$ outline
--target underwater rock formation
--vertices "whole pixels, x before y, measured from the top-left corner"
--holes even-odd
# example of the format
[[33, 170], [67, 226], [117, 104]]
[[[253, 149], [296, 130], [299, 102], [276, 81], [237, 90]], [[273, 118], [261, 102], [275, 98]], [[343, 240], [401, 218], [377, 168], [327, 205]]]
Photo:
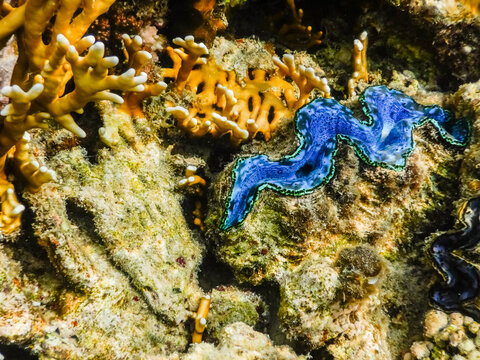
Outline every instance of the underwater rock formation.
[[[348, 144], [338, 144], [336, 171], [329, 183], [311, 193], [300, 197], [280, 196], [267, 188], [260, 192], [257, 201], [243, 223], [219, 234], [216, 229], [221, 225], [223, 213], [221, 209], [232, 188], [231, 175], [236, 163], [231, 163], [213, 183], [208, 216], [205, 221], [208, 235], [216, 242], [218, 256], [232, 268], [237, 278], [246, 283], [257, 284], [267, 281], [279, 283], [282, 301], [279, 315], [283, 331], [293, 340], [301, 342], [311, 349], [324, 348], [336, 358], [341, 358], [350, 348], [350, 356], [367, 359], [372, 349], [362, 348], [360, 344], [377, 344], [378, 358], [390, 359], [399, 355], [403, 349], [397, 345], [408, 340], [418, 329], [416, 321], [429, 307], [428, 289], [436, 276], [428, 262], [418, 260], [419, 252], [405, 249], [422, 247], [423, 239], [418, 239], [418, 233], [426, 234], [448, 224], [448, 217], [441, 218], [436, 215], [453, 208], [451, 202], [445, 202], [448, 197], [456, 199], [459, 189], [446, 184], [454, 184], [460, 164], [459, 157], [462, 148], [442, 142], [437, 128], [432, 124], [426, 124], [412, 133], [417, 145], [411, 154], [404, 169], [398, 171], [365, 165]], [[370, 243], [381, 262], [380, 276], [366, 277], [358, 269], [349, 273], [355, 261], [349, 260], [345, 268], [335, 265], [345, 263], [339, 259], [346, 257], [344, 249]], [[419, 102], [426, 104], [443, 103], [440, 94], [426, 91], [408, 77], [400, 76], [391, 85], [405, 93], [417, 94]], [[331, 287], [331, 296], [316, 294]], [[350, 279], [344, 286], [338, 279]], [[460, 113], [470, 118], [466, 111]], [[328, 279], [336, 279], [332, 284]]]
[[237, 322], [230, 325], [225, 328], [220, 335], [220, 340], [218, 346], [208, 343], [196, 344], [192, 346], [186, 354], [174, 354], [167, 358], [159, 358], [163, 360], [195, 360], [210, 359], [217, 360], [230, 359], [235, 360], [254, 359], [277, 360], [306, 360], [306, 356], [298, 356], [287, 346], [275, 346], [265, 334], [255, 331], [247, 325], [241, 322]]
[[478, 14], [479, 4], [477, 0], [461, 0], [457, 1], [447, 0], [422, 0], [418, 1], [404, 0], [385, 0], [389, 3], [399, 8], [410, 16], [415, 24], [419, 26], [419, 30], [432, 37], [432, 42], [435, 48], [436, 54], [452, 76], [462, 82], [477, 81], [480, 74], [479, 68], [475, 66], [480, 56], [480, 18]]
[[[0, 61], [1, 85], [9, 97], [0, 97], [0, 134], [4, 143], [13, 142], [1, 162], [3, 233], [13, 230], [0, 244], [0, 352], [9, 360], [13, 349], [43, 359], [287, 359], [391, 360], [405, 357], [478, 358], [474, 320], [462, 314], [430, 316], [433, 305], [428, 290], [440, 279], [430, 257], [431, 244], [453, 226], [454, 211], [480, 191], [480, 83], [462, 84], [478, 78], [478, 21], [457, 1], [453, 17], [444, 0], [331, 2], [270, 0], [130, 1], [0, 0], [0, 25]], [[299, 111], [312, 111], [322, 104], [334, 104], [336, 114], [348, 114], [351, 140], [336, 142], [335, 169], [329, 181], [302, 196], [282, 196], [270, 189], [263, 189], [242, 223], [226, 231], [220, 230], [237, 160], [262, 156], [276, 164], [303, 145], [295, 134], [294, 111], [313, 100]], [[384, 102], [391, 111], [383, 122], [365, 118], [358, 95], [370, 84], [372, 93], [413, 107], [417, 116], [401, 123], [394, 121], [406, 114], [392, 102]], [[450, 122], [434, 104], [472, 122], [472, 140], [464, 149], [444, 141], [449, 133], [462, 140], [464, 122]], [[379, 143], [357, 136], [369, 121], [393, 127]], [[443, 254], [450, 260], [457, 255], [474, 268], [480, 263], [477, 248]], [[312, 121], [307, 137], [326, 124]], [[440, 117], [427, 122], [425, 111], [433, 110]], [[304, 179], [316, 172], [302, 166]], [[369, 156], [386, 168], [363, 161]], [[477, 308], [480, 299], [475, 298], [467, 305]], [[424, 314], [428, 330], [422, 339]], [[50, 108], [52, 119], [43, 117]]]

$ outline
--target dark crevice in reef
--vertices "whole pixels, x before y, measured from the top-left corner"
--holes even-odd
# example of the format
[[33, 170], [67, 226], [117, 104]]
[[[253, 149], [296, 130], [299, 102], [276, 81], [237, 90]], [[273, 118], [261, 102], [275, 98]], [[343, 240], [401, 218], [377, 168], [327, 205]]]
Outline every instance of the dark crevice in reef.
[[269, 308], [269, 315], [263, 324], [261, 322], [256, 330], [266, 333], [276, 346], [287, 345], [291, 347], [298, 355], [305, 355], [310, 354], [314, 360], [329, 360], [333, 358], [324, 351], [324, 348], [312, 351], [311, 348], [307, 341], [302, 339], [292, 340], [287, 339], [286, 334], [281, 330], [280, 321], [278, 314], [281, 300], [280, 287], [278, 283], [272, 281], [256, 286], [250, 286], [243, 284], [236, 285], [241, 289], [250, 291], [260, 295]]
[[221, 285], [233, 285], [235, 281], [234, 275], [231, 269], [225, 264], [219, 261], [215, 255], [212, 251], [208, 251], [204, 256], [202, 264], [200, 266], [200, 270], [198, 274], [198, 281], [201, 288], [206, 292], [208, 292], [214, 288]]
[[[40, 273], [50, 272], [54, 273], [55, 271], [49, 260], [47, 252], [43, 247], [39, 245], [34, 233], [33, 225], [36, 221], [34, 211], [28, 206], [28, 202], [22, 196], [23, 192], [17, 191], [16, 194], [20, 203], [26, 206], [21, 218], [21, 233], [15, 241], [4, 245], [16, 250], [13, 253], [13, 259], [22, 264], [22, 271], [35, 273], [37, 271], [42, 272]], [[15, 189], [21, 189], [19, 180], [14, 183]], [[37, 265], [41, 262], [41, 267]]]
[[105, 245], [103, 239], [97, 234], [93, 214], [88, 211], [77, 204], [71, 199], [66, 199], [66, 212], [69, 220], [73, 223], [92, 240], [96, 243], [101, 245]]
[[98, 134], [99, 129], [104, 125], [94, 103], [89, 103], [84, 108], [83, 114], [71, 113], [76, 123], [86, 132], [87, 136], [84, 138], [79, 138], [79, 145], [85, 148], [87, 152], [87, 159], [90, 164], [94, 165], [98, 163], [97, 154], [99, 149], [107, 147], [101, 141]]
[[321, 349], [314, 350], [309, 353], [310, 357], [311, 360], [334, 360], [334, 357], [324, 349], [323, 348]]
[[[260, 296], [268, 307], [268, 317], [261, 319], [255, 328], [255, 330], [268, 334], [275, 345], [289, 345], [299, 354], [307, 354], [309, 349], [305, 343], [300, 341], [289, 341], [281, 330], [278, 315], [280, 304], [280, 288], [278, 284], [274, 282], [267, 282], [258, 286], [252, 286], [248, 284], [241, 284], [237, 282], [231, 269], [225, 264], [219, 261], [210, 248], [205, 255], [198, 274], [198, 279], [200, 287], [207, 293], [218, 286], [234, 286], [244, 291], [249, 291]], [[317, 359], [329, 359], [323, 357]]]
[[[280, 303], [280, 288], [277, 282], [267, 282], [261, 285], [255, 286], [243, 283], [239, 283], [235, 278], [233, 271], [225, 264], [219, 261], [212, 249], [208, 249], [203, 259], [198, 276], [199, 285], [206, 293], [219, 286], [234, 286], [244, 291], [249, 291], [260, 296], [268, 307], [268, 317], [261, 319], [255, 328], [255, 330], [268, 334], [275, 345], [289, 345], [299, 354], [307, 354], [309, 349], [305, 342], [297, 341], [289, 341], [281, 330], [278, 314]], [[317, 359], [330, 359], [325, 357]], [[259, 312], [264, 312], [259, 308]]]
[[3, 355], [5, 360], [38, 360], [38, 356], [37, 355], [33, 355], [28, 351], [16, 345], [10, 345], [12, 344], [7, 345], [0, 343], [0, 354]]
[[260, 295], [268, 306], [269, 308], [269, 317], [266, 322], [266, 332], [272, 341], [277, 345], [289, 345], [293, 347], [297, 353], [305, 353], [305, 351], [295, 348], [294, 344], [290, 343], [286, 338], [285, 334], [280, 330], [280, 321], [278, 317], [278, 313], [280, 305], [280, 288], [277, 282], [268, 282], [258, 286], [253, 286], [247, 289]]
[[203, 20], [201, 13], [193, 7], [198, 0], [177, 0], [169, 2], [169, 9], [167, 15], [167, 25], [164, 31], [164, 35], [170, 40], [176, 37], [183, 37], [187, 35], [191, 35], [195, 29], [199, 27], [202, 24]]
[[207, 160], [207, 164], [210, 171], [215, 174], [220, 172], [224, 170], [226, 166], [230, 163], [236, 158], [236, 154], [233, 148], [229, 144], [225, 144], [225, 146], [220, 146], [212, 152]]
[[186, 158], [193, 157], [199, 157], [206, 159], [208, 171], [213, 174], [219, 173], [225, 169], [226, 165], [233, 161], [242, 147], [236, 147], [231, 144], [229, 135], [226, 135], [220, 138], [214, 139], [208, 135], [201, 138], [187, 138], [183, 141], [174, 140], [174, 138], [170, 139], [176, 144], [171, 153], [173, 155], [181, 155]]
[[195, 204], [198, 199], [198, 197], [194, 195], [188, 194], [186, 194], [186, 195], [181, 203], [182, 212], [186, 222], [190, 230], [195, 230], [199, 228], [194, 224], [194, 219], [193, 212], [195, 209]]

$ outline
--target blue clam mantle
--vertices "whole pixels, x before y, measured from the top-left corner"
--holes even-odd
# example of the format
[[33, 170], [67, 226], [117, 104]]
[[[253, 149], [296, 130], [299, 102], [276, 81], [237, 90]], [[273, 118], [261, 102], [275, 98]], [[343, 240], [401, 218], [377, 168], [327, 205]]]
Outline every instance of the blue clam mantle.
[[433, 302], [448, 311], [459, 311], [472, 317], [477, 321], [480, 321], [480, 311], [472, 302], [480, 294], [480, 270], [472, 264], [459, 256], [458, 252], [466, 252], [474, 250], [478, 245], [480, 241], [480, 198], [473, 198], [464, 204], [460, 212], [460, 222], [463, 226], [460, 230], [445, 233], [435, 238], [431, 247], [431, 254], [434, 265], [443, 277], [443, 281], [435, 283], [431, 290], [431, 294]]
[[287, 195], [298, 196], [312, 192], [316, 188], [328, 182], [334, 174], [334, 160], [338, 140], [343, 140], [353, 146], [358, 156], [368, 164], [400, 171], [406, 164], [406, 159], [413, 150], [415, 145], [412, 133], [413, 129], [429, 121], [435, 125], [444, 139], [453, 145], [465, 145], [469, 138], [470, 126], [467, 120], [461, 119], [456, 121], [449, 112], [437, 106], [423, 106], [418, 104], [410, 97], [398, 91], [382, 86], [374, 86], [368, 88], [360, 99], [367, 121], [361, 121], [355, 118], [352, 111], [335, 100], [320, 98], [313, 101], [297, 111], [295, 118], [296, 132], [301, 144], [295, 153], [276, 162], [268, 160], [265, 154], [237, 160], [233, 172], [233, 184], [227, 203], [227, 209], [221, 228], [226, 230], [241, 223], [246, 218], [258, 196], [260, 190], [270, 188]]

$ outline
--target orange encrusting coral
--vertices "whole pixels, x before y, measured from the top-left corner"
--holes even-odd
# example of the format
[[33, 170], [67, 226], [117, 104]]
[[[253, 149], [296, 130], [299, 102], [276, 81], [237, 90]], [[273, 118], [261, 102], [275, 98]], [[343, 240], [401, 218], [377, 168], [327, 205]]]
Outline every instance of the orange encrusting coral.
[[471, 14], [475, 16], [478, 14], [480, 5], [480, 1], [478, 0], [463, 0], [462, 2], [464, 6]]
[[[93, 101], [108, 100], [122, 104], [124, 99], [110, 90], [132, 91], [136, 94], [143, 91], [147, 75], [132, 68], [120, 75], [109, 75], [109, 69], [117, 65], [118, 57], [104, 57], [104, 45], [92, 36], [83, 36], [93, 21], [107, 10], [115, 0], [27, 0], [21, 6], [14, 8], [1, 2], [0, 35], [0, 44], [4, 42], [11, 34], [16, 33], [19, 56], [12, 75], [11, 86], [7, 86], [2, 89], [2, 94], [10, 99], [10, 103], [1, 111], [0, 150], [0, 196], [2, 203], [0, 217], [0, 229], [3, 234], [11, 233], [18, 228], [20, 215], [24, 208], [16, 201], [12, 185], [8, 182], [4, 172], [7, 153], [13, 153], [14, 162], [19, 172], [28, 183], [25, 189], [37, 192], [42, 184], [55, 179], [55, 173], [38, 163], [29, 153], [28, 145], [29, 137], [27, 131], [36, 128], [46, 128], [46, 119], [51, 118], [60, 125], [81, 138], [87, 134], [76, 124], [71, 114], [73, 112], [81, 113], [86, 104]], [[65, 94], [66, 83], [73, 78], [75, 86], [72, 92]], [[145, 55], [133, 53], [131, 57], [138, 58]], [[155, 87], [148, 92], [153, 93], [157, 92], [159, 88]]]
[[[204, 45], [195, 43], [192, 36], [187, 36], [185, 40], [177, 38], [173, 41], [184, 49], [166, 49], [173, 62], [173, 68], [163, 69], [163, 76], [174, 81], [174, 89], [180, 93], [185, 89], [195, 94], [194, 100], [188, 109], [169, 101], [167, 109], [177, 120], [180, 127], [196, 138], [208, 134], [217, 137], [229, 134], [232, 143], [236, 146], [261, 132], [267, 141], [271, 138], [272, 133], [283, 119], [292, 118], [295, 111], [307, 102], [313, 89], [318, 88], [324, 97], [330, 97], [330, 89], [325, 78], [322, 79], [315, 75], [313, 69], [295, 65], [293, 55], [283, 55], [283, 61], [276, 57], [272, 58], [279, 69], [275, 72], [255, 69], [243, 79], [244, 86], [237, 79], [234, 71], [227, 71], [217, 66], [213, 57], [203, 58], [209, 53]], [[297, 88], [284, 78], [288, 76], [292, 79]]]

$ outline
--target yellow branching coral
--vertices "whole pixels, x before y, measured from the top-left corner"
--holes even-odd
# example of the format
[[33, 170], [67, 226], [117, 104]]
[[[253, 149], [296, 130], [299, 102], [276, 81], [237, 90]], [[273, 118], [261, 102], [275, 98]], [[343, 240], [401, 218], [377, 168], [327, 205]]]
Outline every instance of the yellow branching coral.
[[194, 223], [200, 230], [204, 231], [204, 224], [203, 222], [204, 216], [203, 212], [202, 199], [204, 196], [204, 189], [207, 185], [205, 180], [200, 176], [196, 174], [197, 170], [198, 170], [196, 166], [188, 165], [185, 171], [185, 177], [178, 183], [182, 187], [194, 187], [196, 195], [195, 208], [193, 212], [194, 218]]
[[[166, 48], [173, 62], [173, 69], [163, 69], [163, 76], [174, 80], [174, 89], [178, 92], [185, 90], [193, 92], [195, 96], [189, 109], [172, 103], [167, 103], [167, 110], [177, 119], [179, 127], [196, 137], [208, 134], [217, 137], [229, 134], [232, 143], [238, 145], [261, 132], [266, 140], [270, 139], [272, 133], [283, 119], [292, 117], [295, 111], [308, 101], [311, 92], [316, 87], [324, 97], [330, 97], [330, 89], [326, 80], [316, 76], [313, 69], [295, 65], [293, 55], [284, 55], [283, 61], [276, 57], [272, 58], [279, 69], [275, 72], [255, 69], [244, 78], [241, 85], [237, 79], [234, 71], [226, 71], [217, 66], [212, 55], [206, 59], [202, 55], [208, 55], [208, 51], [204, 45], [195, 43], [193, 37], [189, 36], [184, 40], [175, 38], [174, 42], [185, 47], [181, 49]], [[290, 77], [296, 86], [285, 80], [285, 77]]]
[[[19, 57], [12, 76], [12, 85], [2, 88], [2, 94], [11, 99], [1, 113], [0, 148], [0, 196], [2, 211], [0, 215], [0, 228], [3, 234], [11, 233], [18, 228], [20, 215], [24, 208], [16, 200], [12, 185], [8, 182], [3, 171], [9, 154], [13, 155], [14, 163], [28, 184], [26, 190], [38, 191], [41, 185], [55, 179], [55, 174], [29, 155], [29, 129], [46, 127], [46, 120], [50, 118], [79, 137], [85, 137], [86, 133], [76, 124], [71, 114], [73, 112], [81, 113], [88, 102], [103, 100], [109, 100], [120, 104], [124, 102], [122, 97], [112, 92], [112, 90], [139, 93], [145, 91], [146, 74], [137, 70], [147, 55], [132, 50], [131, 68], [120, 75], [109, 75], [109, 69], [117, 65], [118, 57], [104, 57], [104, 45], [92, 36], [83, 36], [88, 28], [97, 17], [106, 11], [115, 0], [27, 0], [21, 6], [14, 8], [1, 2], [0, 35], [0, 43], [16, 32], [19, 51]], [[74, 89], [66, 94], [65, 87], [72, 78], [74, 82]], [[152, 94], [158, 92], [162, 84], [156, 84], [148, 91]], [[44, 43], [44, 38], [48, 33], [51, 37]]]
[[9, 234], [16, 230], [20, 225], [20, 217], [25, 208], [24, 206], [17, 201], [12, 184], [8, 181], [4, 172], [5, 159], [9, 154], [5, 154], [0, 160], [0, 200], [1, 204], [0, 213], [0, 231], [4, 234]]
[[283, 24], [279, 31], [279, 36], [285, 44], [293, 48], [308, 48], [323, 43], [320, 39], [323, 34], [321, 31], [313, 32], [312, 27], [303, 24], [303, 9], [297, 9], [296, 7], [295, 0], [287, 0], [287, 4], [291, 12], [292, 18], [291, 22]]
[[351, 78], [348, 83], [348, 92], [350, 97], [355, 95], [355, 89], [359, 81], [363, 81], [368, 84], [368, 75], [366, 53], [368, 41], [368, 35], [366, 31], [365, 31], [360, 35], [360, 39], [355, 39], [353, 49], [353, 68], [354, 70]]
[[202, 343], [202, 337], [206, 327], [208, 314], [211, 302], [211, 299], [209, 295], [207, 295], [201, 298], [199, 306], [197, 312], [193, 312], [191, 316], [195, 322], [195, 326], [194, 331], [192, 335], [192, 343]]
[[[183, 90], [186, 84], [188, 78], [194, 66], [198, 63], [203, 64], [205, 60], [200, 57], [209, 53], [204, 43], [195, 43], [193, 36], [188, 36], [184, 39], [178, 38], [173, 39], [174, 44], [181, 46], [184, 49], [176, 49], [169, 53], [169, 55], [176, 54], [177, 56], [171, 57], [174, 62], [174, 69], [178, 69], [175, 74], [175, 86], [177, 90]], [[166, 75], [164, 76], [168, 77], [170, 76]]]
[[[131, 91], [126, 93], [124, 97], [124, 103], [120, 106], [119, 110], [130, 115], [131, 116], [140, 118], [145, 117], [141, 107], [142, 101], [148, 97], [156, 96], [162, 93], [168, 85], [160, 80], [159, 82], [152, 84], [144, 84], [144, 88], [143, 91]], [[152, 56], [149, 52], [142, 50], [142, 46], [143, 42], [142, 38], [138, 35], [132, 38], [128, 34], [124, 34], [122, 38], [124, 46], [124, 53], [130, 67], [131, 68], [135, 69], [135, 74], [138, 76], [142, 74], [141, 72], [144, 66], [151, 60]]]

